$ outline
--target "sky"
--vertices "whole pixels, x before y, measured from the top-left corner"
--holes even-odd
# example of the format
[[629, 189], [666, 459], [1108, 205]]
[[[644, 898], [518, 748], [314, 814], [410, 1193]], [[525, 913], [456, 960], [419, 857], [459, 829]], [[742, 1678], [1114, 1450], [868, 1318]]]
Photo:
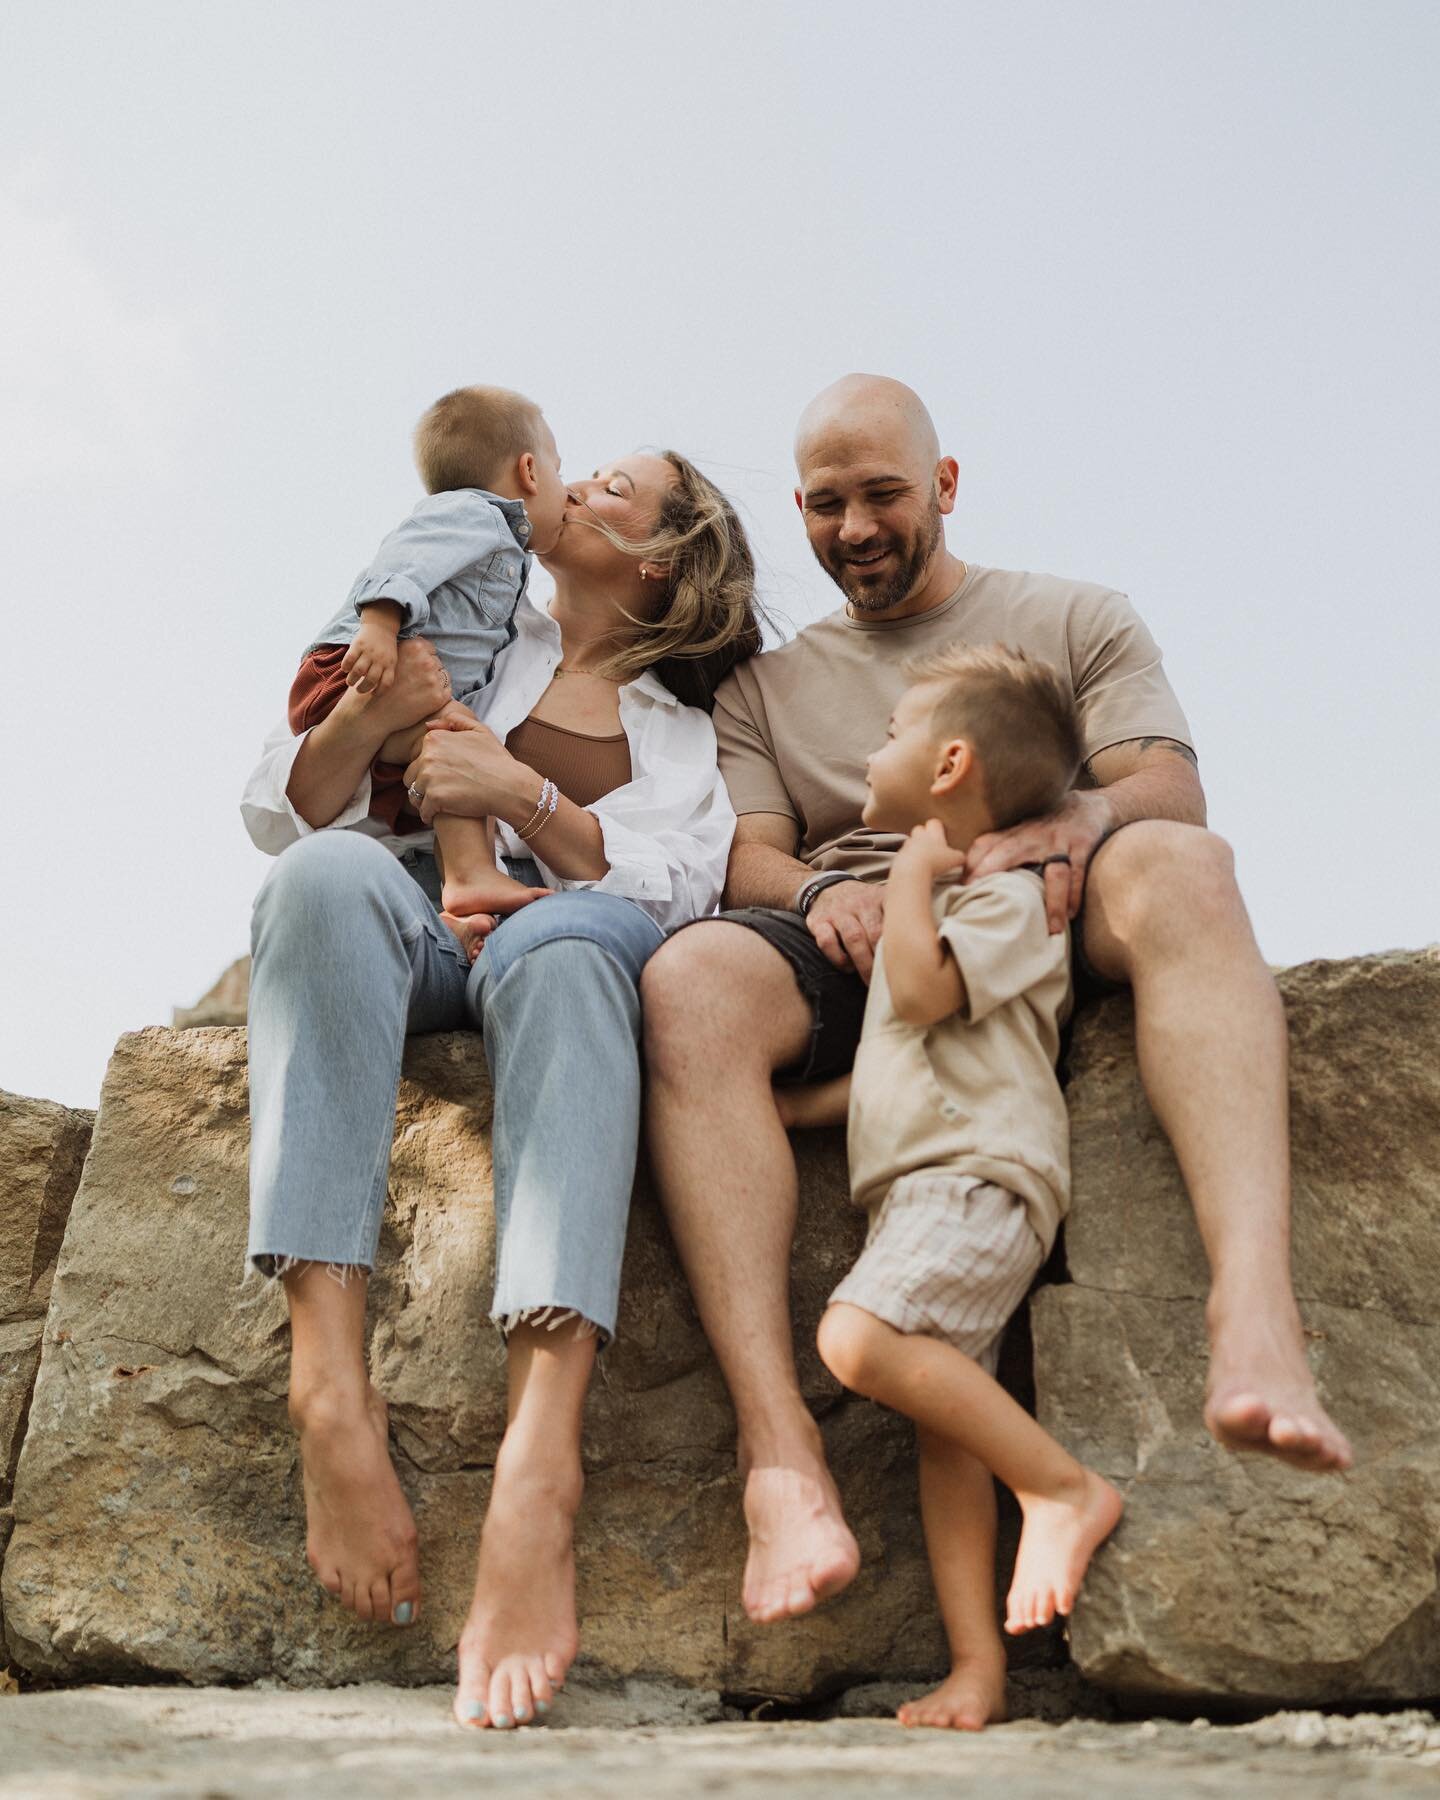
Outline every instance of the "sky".
[[237, 797], [309, 638], [419, 491], [408, 453], [413, 420], [442, 391], [476, 379], [521, 388], [544, 406], [572, 475], [639, 446], [674, 446], [697, 458], [740, 504], [757, 548], [763, 598], [792, 631], [833, 609], [838, 596], [812, 560], [792, 501], [791, 432], [803, 403], [847, 369], [894, 374], [922, 392], [962, 476], [949, 547], [972, 562], [1097, 580], [1128, 593], [1158, 639], [1197, 740], [1213, 826], [1231, 842], [1263, 953], [1275, 964], [1424, 944], [1438, 938], [1440, 356], [1437, 352], [1440, 10], [1428, 0], [1085, 0], [886, 0], [527, 0], [525, 5], [242, 0], [232, 5], [50, 0], [8, 10], [0, 34], [0, 536], [6, 563], [4, 720], [15, 760], [0, 907], [0, 1088], [93, 1106], [114, 1039], [194, 1001], [247, 945], [250, 902], [268, 864], [242, 830]]

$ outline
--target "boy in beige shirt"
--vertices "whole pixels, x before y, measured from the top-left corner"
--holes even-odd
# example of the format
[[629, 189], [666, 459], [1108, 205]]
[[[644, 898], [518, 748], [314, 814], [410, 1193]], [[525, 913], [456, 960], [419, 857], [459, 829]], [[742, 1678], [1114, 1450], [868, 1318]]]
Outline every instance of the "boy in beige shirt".
[[832, 1120], [849, 1084], [849, 1151], [854, 1200], [872, 1215], [866, 1246], [820, 1322], [818, 1348], [843, 1384], [912, 1418], [918, 1427], [921, 1502], [933, 1576], [951, 1650], [952, 1672], [936, 1691], [900, 1709], [902, 1723], [978, 1728], [996, 1718], [1006, 1658], [992, 1603], [995, 1520], [992, 1473], [1015, 1492], [1024, 1520], [1004, 1628], [1018, 1634], [1069, 1612], [1093, 1552], [1120, 1520], [1119, 1492], [1069, 1455], [993, 1379], [1001, 1335], [1050, 1249], [1069, 1197], [1068, 1121], [1054, 1066], [1071, 997], [1068, 934], [1048, 932], [1041, 871], [1021, 867], [959, 886], [966, 850], [978, 836], [1057, 809], [1074, 781], [1082, 748], [1073, 704], [1053, 669], [1013, 651], [952, 646], [921, 658], [891, 718], [885, 744], [868, 758], [865, 827], [908, 835], [889, 876], [884, 922], [853, 1077], [785, 1096], [785, 1113], [794, 1125]]

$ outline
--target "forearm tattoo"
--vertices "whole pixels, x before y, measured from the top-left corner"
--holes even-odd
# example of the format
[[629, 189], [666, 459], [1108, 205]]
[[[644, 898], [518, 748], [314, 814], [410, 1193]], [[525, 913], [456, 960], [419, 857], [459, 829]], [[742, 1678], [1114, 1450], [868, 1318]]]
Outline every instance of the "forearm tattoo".
[[[1178, 756], [1198, 771], [1198, 759], [1193, 749], [1178, 741], [1162, 736], [1146, 736], [1109, 747], [1115, 749], [1129, 745], [1141, 752], [1158, 749]], [[1098, 781], [1092, 763], [1087, 761], [1084, 766], [1091, 779]]]

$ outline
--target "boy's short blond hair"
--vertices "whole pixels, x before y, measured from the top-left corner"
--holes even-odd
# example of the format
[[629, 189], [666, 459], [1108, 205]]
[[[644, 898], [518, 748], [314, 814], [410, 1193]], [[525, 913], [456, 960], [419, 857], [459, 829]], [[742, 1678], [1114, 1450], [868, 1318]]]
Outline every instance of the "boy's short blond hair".
[[906, 666], [910, 681], [937, 689], [932, 726], [940, 741], [964, 738], [972, 744], [981, 767], [987, 804], [997, 830], [1007, 829], [1027, 818], [1058, 811], [1074, 783], [1083, 759], [1083, 742], [1073, 700], [1054, 667], [999, 644], [981, 647], [956, 644], [921, 655]]
[[524, 453], [542, 454], [543, 418], [539, 407], [523, 395], [500, 387], [472, 386], [453, 390], [432, 405], [421, 418], [414, 433], [415, 460], [424, 485], [430, 494], [465, 488], [491, 489]]

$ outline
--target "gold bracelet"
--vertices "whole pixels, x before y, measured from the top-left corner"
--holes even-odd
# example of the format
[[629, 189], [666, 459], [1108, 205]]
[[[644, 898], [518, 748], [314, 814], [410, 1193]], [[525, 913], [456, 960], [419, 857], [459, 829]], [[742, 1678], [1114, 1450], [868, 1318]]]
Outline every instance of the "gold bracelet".
[[522, 827], [517, 828], [517, 836], [527, 843], [543, 827], [558, 805], [559, 791], [552, 779], [544, 778], [538, 804], [535, 811]]

